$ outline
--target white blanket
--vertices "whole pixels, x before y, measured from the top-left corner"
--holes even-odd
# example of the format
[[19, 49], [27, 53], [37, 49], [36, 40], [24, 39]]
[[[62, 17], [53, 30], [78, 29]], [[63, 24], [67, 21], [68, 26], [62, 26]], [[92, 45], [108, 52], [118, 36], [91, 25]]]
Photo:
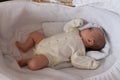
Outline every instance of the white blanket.
[[[13, 46], [15, 49], [14, 40], [16, 39], [12, 39], [17, 35], [17, 39], [15, 40], [21, 39], [21, 41], [24, 41], [25, 38], [20, 39], [20, 35], [23, 34], [22, 38], [25, 35], [29, 35], [25, 33], [24, 32], [24, 31], [29, 32], [40, 29], [41, 31], [41, 29], [42, 23], [53, 21], [51, 22], [58, 21], [68, 21], [75, 18], [83, 18], [91, 22], [97, 23], [102, 26], [108, 26], [104, 28], [106, 30], [110, 32], [111, 32], [112, 28], [112, 26], [116, 27], [116, 26], [120, 25], [119, 21], [120, 21], [119, 17], [116, 15], [108, 12], [104, 10], [99, 10], [95, 8], [87, 6], [86, 7], [72, 8], [63, 6], [55, 5], [42, 4], [40, 5], [36, 3], [19, 3], [19, 4], [15, 2], [15, 3], [6, 3], [0, 4], [0, 17], [1, 15], [0, 24], [0, 50], [1, 56], [0, 60], [0, 64], [2, 64], [0, 67], [0, 72], [6, 76], [9, 77], [10, 80], [43, 80], [75, 80], [81, 80], [89, 78], [89, 77], [101, 74], [112, 66], [115, 61], [113, 60], [115, 56], [115, 55], [108, 56], [107, 61], [109, 62], [107, 62], [103, 60], [101, 65], [98, 69], [93, 71], [87, 70], [79, 70], [75, 68], [67, 68], [59, 70], [55, 70], [50, 68], [42, 69], [44, 70], [35, 71], [31, 71], [25, 68], [21, 69], [17, 64], [14, 58], [13, 57], [19, 58], [23, 58], [27, 55], [23, 56], [14, 54], [16, 55], [7, 54], [9, 53], [13, 53], [11, 52], [16, 51], [16, 53], [20, 53], [17, 49], [13, 50]], [[112, 44], [116, 49], [117, 52], [119, 45]], [[108, 33], [111, 35], [109, 36], [117, 39], [117, 36], [112, 37], [116, 34], [112, 34]], [[114, 41], [113, 40], [115, 39], [112, 39], [113, 42], [119, 42], [119, 39]], [[114, 33], [118, 30], [116, 29], [115, 28], [112, 32]], [[59, 13], [56, 13], [55, 10], [58, 10], [59, 8]], [[17, 56], [21, 56], [19, 57], [15, 57]], [[3, 79], [5, 80], [6, 79], [7, 80], [7, 78]], [[10, 43], [9, 45], [7, 44]], [[52, 75], [51, 73], [52, 71]]]

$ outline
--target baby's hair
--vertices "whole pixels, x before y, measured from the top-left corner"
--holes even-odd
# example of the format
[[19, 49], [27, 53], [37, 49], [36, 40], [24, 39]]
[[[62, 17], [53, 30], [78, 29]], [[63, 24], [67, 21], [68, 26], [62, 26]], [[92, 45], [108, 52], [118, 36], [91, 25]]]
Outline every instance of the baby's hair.
[[[91, 49], [94, 50], [102, 50], [100, 49], [104, 48], [106, 42], [105, 39], [104, 29], [100, 27], [95, 27], [99, 29], [97, 36], [99, 36], [99, 39], [98, 37], [94, 39], [94, 43], [92, 47], [91, 45]], [[96, 37], [96, 36], [95, 35], [95, 37]]]

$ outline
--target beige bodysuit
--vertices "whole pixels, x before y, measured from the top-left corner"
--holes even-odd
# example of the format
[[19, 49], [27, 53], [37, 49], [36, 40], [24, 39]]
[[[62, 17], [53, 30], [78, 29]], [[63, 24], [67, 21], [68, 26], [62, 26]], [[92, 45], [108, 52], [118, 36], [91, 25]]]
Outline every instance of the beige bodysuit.
[[86, 56], [85, 48], [81, 38], [79, 34], [79, 30], [75, 27], [81, 26], [83, 24], [81, 19], [77, 19], [73, 20], [69, 22], [64, 26], [64, 30], [65, 32], [60, 34], [54, 35], [54, 36], [43, 39], [39, 44], [37, 44], [34, 51], [35, 51], [35, 54], [41, 54], [45, 55], [48, 59], [49, 60], [49, 64], [48, 66], [52, 67], [60, 63], [68, 61], [71, 61], [71, 64], [75, 67], [83, 69], [96, 69], [98, 65], [98, 62], [93, 59], [93, 58]]

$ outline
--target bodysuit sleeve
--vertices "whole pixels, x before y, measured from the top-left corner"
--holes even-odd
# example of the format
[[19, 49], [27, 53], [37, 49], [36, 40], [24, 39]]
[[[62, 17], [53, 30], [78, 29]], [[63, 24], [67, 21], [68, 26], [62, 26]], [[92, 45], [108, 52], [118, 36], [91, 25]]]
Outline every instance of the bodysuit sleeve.
[[82, 69], [95, 69], [99, 66], [99, 62], [95, 60], [95, 59], [88, 56], [83, 55], [82, 56], [80, 52], [75, 52], [71, 57], [71, 62], [74, 67]]
[[64, 30], [65, 32], [69, 32], [73, 31], [79, 27], [80, 27], [84, 25], [84, 21], [81, 19], [75, 19], [70, 21], [64, 25]]

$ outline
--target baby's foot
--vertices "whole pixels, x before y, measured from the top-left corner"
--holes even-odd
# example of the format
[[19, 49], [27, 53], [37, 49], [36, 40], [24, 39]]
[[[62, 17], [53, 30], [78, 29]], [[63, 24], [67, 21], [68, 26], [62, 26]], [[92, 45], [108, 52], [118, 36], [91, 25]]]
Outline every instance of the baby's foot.
[[15, 43], [18, 49], [25, 53], [26, 52], [28, 51], [25, 49], [23, 44], [18, 41], [15, 42], [17, 43]]
[[26, 62], [22, 60], [18, 60], [17, 62], [20, 67], [23, 67], [27, 65], [27, 63]]

